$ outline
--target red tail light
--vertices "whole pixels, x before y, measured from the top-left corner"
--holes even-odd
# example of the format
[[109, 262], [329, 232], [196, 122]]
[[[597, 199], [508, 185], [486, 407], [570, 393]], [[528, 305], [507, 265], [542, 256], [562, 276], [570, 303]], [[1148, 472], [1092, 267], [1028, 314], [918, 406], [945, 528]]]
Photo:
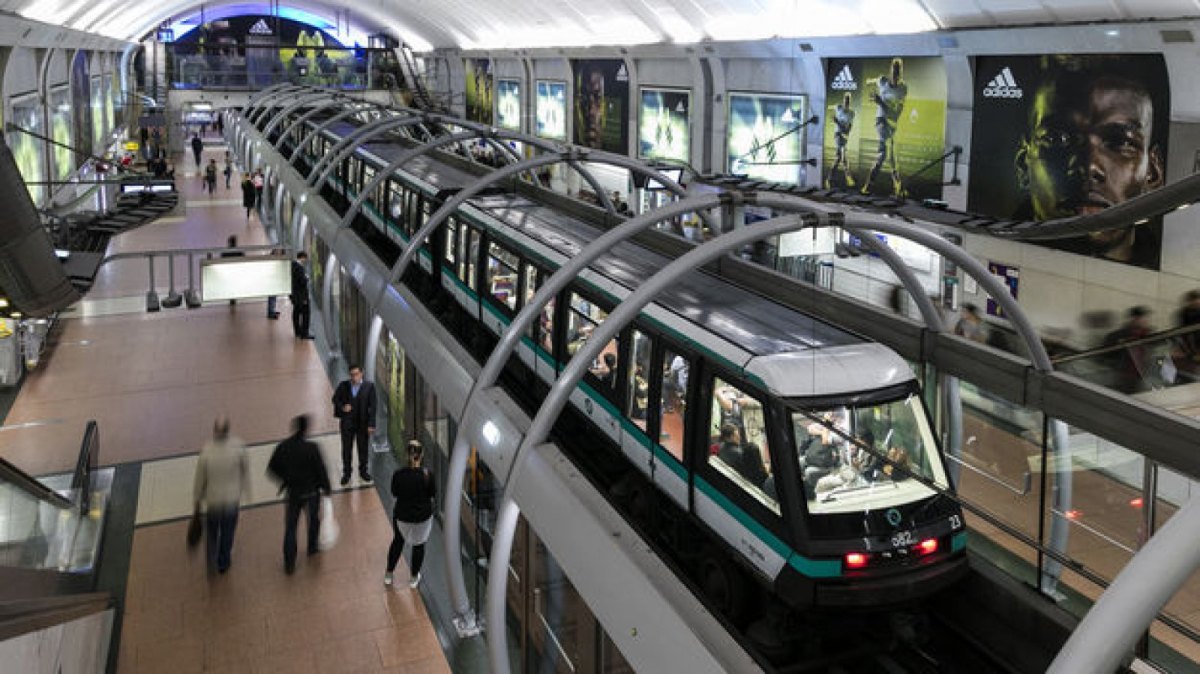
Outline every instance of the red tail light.
[[938, 541], [935, 537], [930, 539], [926, 539], [920, 542], [917, 546], [918, 551], [923, 555], [928, 555], [937, 551], [938, 547]]
[[846, 567], [850, 569], [858, 569], [867, 566], [868, 556], [862, 553], [853, 552], [846, 554], [844, 562]]

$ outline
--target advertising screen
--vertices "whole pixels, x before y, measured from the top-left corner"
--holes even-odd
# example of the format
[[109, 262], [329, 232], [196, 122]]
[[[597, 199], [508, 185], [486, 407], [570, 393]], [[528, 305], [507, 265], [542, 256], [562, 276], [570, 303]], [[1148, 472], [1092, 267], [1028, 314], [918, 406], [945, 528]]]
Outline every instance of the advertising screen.
[[554, 140], [566, 140], [566, 83], [557, 81], [537, 80], [536, 115], [536, 135]]
[[934, 56], [859, 59], [829, 59], [826, 64], [826, 103], [823, 144], [823, 178], [825, 187], [860, 191], [864, 194], [922, 199], [942, 197], [943, 164], [940, 159], [945, 151], [946, 75], [943, 60]]
[[[992, 56], [976, 58], [968, 209], [1000, 218], [1043, 221], [1096, 212], [1164, 185], [1170, 101], [1166, 64], [1161, 54], [1096, 54], [1092, 55]], [[1152, 269], [1160, 267], [1162, 231], [1161, 217], [1127, 227], [1042, 243], [1054, 248]]]
[[71, 127], [72, 123], [70, 93], [66, 85], [50, 91], [50, 111], [51, 137], [57, 144], [52, 146], [51, 150], [54, 166], [53, 175], [56, 180], [66, 179], [74, 169], [71, 147], [72, 140]]
[[[42, 141], [27, 133], [13, 128], [6, 133], [6, 140], [14, 156], [14, 159], [34, 203], [39, 205], [45, 193], [43, 186], [29, 183], [37, 183], [48, 179], [42, 152]], [[11, 123], [16, 127], [38, 133], [43, 133], [39, 101], [35, 95], [21, 99], [14, 100], [12, 107]]]
[[642, 88], [639, 116], [639, 135], [638, 154], [643, 158], [672, 160], [687, 163], [690, 158], [690, 91], [652, 88]]
[[727, 168], [730, 173], [739, 174], [765, 181], [793, 184], [799, 183], [805, 128], [807, 97], [799, 95], [732, 93], [729, 97], [729, 109], [727, 155]]
[[501, 128], [517, 131], [521, 131], [521, 99], [520, 84], [519, 80], [498, 79], [496, 85], [497, 112], [496, 125]]
[[464, 59], [465, 71], [465, 89], [466, 119], [486, 124], [493, 124], [493, 80], [490, 59]]
[[628, 154], [629, 77], [624, 61], [617, 59], [599, 60], [572, 60], [575, 87], [574, 94], [574, 121], [573, 140], [576, 144], [623, 154]]

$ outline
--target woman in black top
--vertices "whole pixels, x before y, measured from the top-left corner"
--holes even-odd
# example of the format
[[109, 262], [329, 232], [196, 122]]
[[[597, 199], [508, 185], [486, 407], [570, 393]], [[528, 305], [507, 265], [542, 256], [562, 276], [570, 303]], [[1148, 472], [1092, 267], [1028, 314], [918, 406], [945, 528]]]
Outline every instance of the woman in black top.
[[240, 185], [242, 190], [243, 204], [246, 210], [246, 217], [248, 222], [255, 206], [256, 198], [256, 190], [249, 174], [243, 174], [242, 180]]
[[394, 537], [389, 549], [384, 584], [390, 586], [393, 581], [393, 572], [401, 556], [407, 538], [412, 544], [412, 554], [410, 587], [416, 588], [420, 581], [420, 571], [424, 556], [424, 547], [431, 530], [433, 509], [436, 498], [436, 484], [430, 471], [422, 467], [423, 447], [419, 441], [414, 440], [407, 443], [408, 466], [395, 471], [392, 478], [391, 491], [396, 500], [391, 521]]

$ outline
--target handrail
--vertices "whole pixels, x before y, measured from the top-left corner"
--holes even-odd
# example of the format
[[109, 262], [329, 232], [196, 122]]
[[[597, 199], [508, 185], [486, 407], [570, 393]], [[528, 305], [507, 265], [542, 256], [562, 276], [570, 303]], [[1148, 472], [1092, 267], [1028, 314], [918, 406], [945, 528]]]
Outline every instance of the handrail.
[[1148, 345], [1160, 342], [1164, 340], [1193, 333], [1200, 332], [1200, 323], [1161, 331], [1138, 339], [1120, 342], [1114, 345], [1096, 348], [1056, 359], [1051, 362], [1057, 365], [1115, 352], [1122, 351], [1131, 347]]
[[0, 480], [12, 484], [36, 499], [48, 502], [57, 507], [63, 509], [73, 508], [74, 504], [68, 499], [42, 484], [0, 456]]
[[191, 255], [228, 252], [232, 251], [251, 252], [281, 250], [288, 250], [290, 255], [290, 247], [271, 244], [239, 246], [235, 248], [223, 247], [193, 248], [167, 249], [125, 252], [108, 255], [99, 263], [98, 268], [111, 261], [169, 255]]
[[87, 424], [77, 460], [71, 484], [71, 489], [76, 495], [76, 502], [81, 513], [85, 513], [89, 510], [90, 500], [91, 474], [98, 466], [99, 438], [97, 421], [90, 419]]
[[48, 597], [0, 602], [0, 641], [4, 641], [81, 618], [113, 608], [113, 597], [106, 591], [86, 594]]

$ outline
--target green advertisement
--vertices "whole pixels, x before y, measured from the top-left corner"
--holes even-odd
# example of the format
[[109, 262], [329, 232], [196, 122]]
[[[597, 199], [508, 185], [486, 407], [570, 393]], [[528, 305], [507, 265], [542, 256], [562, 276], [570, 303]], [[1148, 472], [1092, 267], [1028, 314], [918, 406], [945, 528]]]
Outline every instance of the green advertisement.
[[465, 73], [465, 88], [466, 120], [489, 124], [493, 124], [493, 79], [490, 59], [464, 59]]
[[[45, 194], [43, 185], [33, 184], [46, 180], [47, 176], [42, 151], [42, 142], [30, 134], [12, 128], [7, 132], [6, 139], [22, 177], [26, 183], [31, 198], [35, 204], [40, 204]], [[37, 133], [43, 133], [41, 119], [40, 106], [36, 97], [18, 99], [13, 102], [11, 121], [14, 126]]]
[[93, 144], [98, 145], [103, 141], [108, 130], [104, 100], [105, 91], [100, 77], [92, 78], [90, 93], [90, 102], [92, 110], [92, 130]]
[[804, 141], [807, 98], [799, 95], [732, 93], [729, 97], [729, 109], [727, 151], [727, 167], [729, 172], [765, 181], [792, 184], [799, 183]]
[[521, 97], [520, 84], [519, 80], [498, 79], [496, 85], [497, 112], [496, 125], [501, 128], [517, 131], [521, 131]]
[[539, 80], [536, 83], [536, 136], [557, 140], [566, 140], [566, 82]]
[[110, 131], [116, 128], [118, 124], [115, 115], [114, 106], [115, 90], [118, 82], [114, 75], [109, 74], [104, 76], [104, 99], [103, 103], [105, 111], [105, 117]]
[[943, 61], [935, 56], [859, 59], [829, 59], [826, 65], [826, 101], [823, 149], [823, 179], [826, 188], [856, 190], [864, 194], [918, 199], [941, 198], [943, 177], [942, 156], [945, 151], [946, 76]]
[[387, 381], [384, 386], [387, 393], [389, 409], [388, 418], [388, 440], [393, 448], [403, 448], [406, 444], [404, 419], [406, 407], [405, 388], [405, 355], [397, 340], [389, 334], [386, 342], [387, 348], [379, 350], [384, 353], [386, 358], [385, 369], [379, 370], [386, 373]]
[[51, 151], [54, 166], [53, 175], [55, 180], [66, 180], [74, 169], [71, 147], [71, 116], [70, 91], [64, 86], [51, 91], [50, 98], [51, 137], [57, 144], [52, 146]]
[[670, 160], [686, 163], [690, 160], [690, 91], [652, 88], [642, 88], [639, 116], [639, 157]]
[[598, 59], [594, 60], [571, 60], [575, 83], [574, 98], [574, 120], [573, 139], [575, 144], [627, 155], [629, 131], [628, 117], [630, 101], [629, 80], [628, 72], [624, 61], [619, 59]]

